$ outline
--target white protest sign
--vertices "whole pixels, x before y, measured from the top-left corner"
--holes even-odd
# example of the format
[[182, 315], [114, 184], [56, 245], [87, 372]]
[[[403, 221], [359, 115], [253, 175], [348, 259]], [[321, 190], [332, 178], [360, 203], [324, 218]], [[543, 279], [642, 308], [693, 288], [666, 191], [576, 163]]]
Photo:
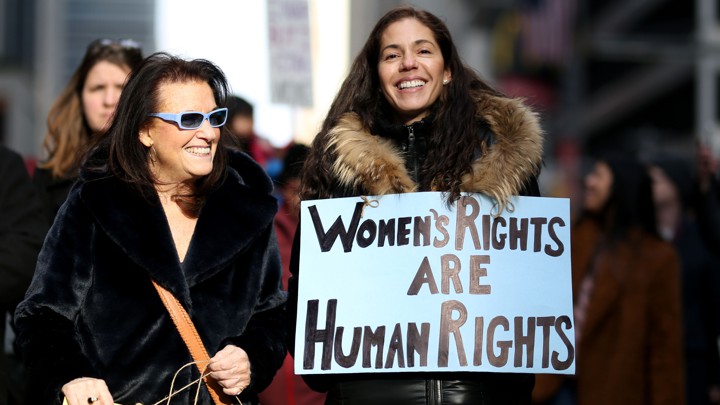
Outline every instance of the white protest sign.
[[270, 62], [271, 101], [275, 103], [281, 103], [299, 106], [312, 106], [312, 64], [310, 38], [308, 4], [307, 0], [268, 0], [267, 4], [268, 18], [268, 31]]
[[575, 368], [574, 329], [571, 278], [569, 200], [557, 198], [517, 197], [512, 199], [513, 210], [498, 216], [492, 202], [481, 194], [464, 194], [456, 204], [448, 206], [440, 193], [425, 192], [362, 198], [358, 197], [307, 201], [301, 203], [301, 241], [297, 325], [295, 340], [295, 373], [300, 374], [466, 371], [573, 374]]

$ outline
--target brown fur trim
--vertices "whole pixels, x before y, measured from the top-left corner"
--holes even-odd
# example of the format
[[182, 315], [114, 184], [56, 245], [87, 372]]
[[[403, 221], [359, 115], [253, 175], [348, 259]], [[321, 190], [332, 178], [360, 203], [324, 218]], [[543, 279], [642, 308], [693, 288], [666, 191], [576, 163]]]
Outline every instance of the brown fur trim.
[[[498, 203], [499, 213], [508, 206], [510, 196], [518, 195], [526, 181], [538, 174], [542, 159], [542, 132], [537, 115], [517, 99], [486, 96], [478, 101], [477, 116], [488, 123], [495, 136], [495, 143], [488, 147], [484, 156], [473, 163], [473, 173], [462, 179], [462, 190], [468, 192], [480, 192], [494, 199]], [[342, 185], [353, 187], [360, 185], [372, 195], [380, 195], [415, 191], [417, 187], [409, 176], [401, 153], [389, 140], [371, 134], [362, 124], [356, 114], [349, 113], [345, 115], [330, 133], [326, 153], [334, 149], [337, 159], [332, 169]]]
[[462, 190], [469, 192], [482, 192], [497, 201], [501, 210], [508, 205], [508, 197], [519, 194], [526, 180], [539, 173], [543, 151], [543, 136], [537, 114], [524, 105], [521, 100], [496, 97], [485, 97], [478, 101], [477, 113], [490, 127], [495, 136], [495, 142], [487, 151], [483, 157], [474, 162], [472, 176], [466, 175], [462, 182]]
[[379, 195], [411, 192], [416, 190], [416, 186], [410, 177], [405, 167], [401, 154], [389, 140], [371, 134], [364, 128], [356, 114], [346, 114], [330, 132], [330, 141], [327, 145], [328, 149], [334, 148], [338, 157], [334, 164], [332, 169], [338, 178], [341, 184], [352, 187], [360, 185], [371, 195]]

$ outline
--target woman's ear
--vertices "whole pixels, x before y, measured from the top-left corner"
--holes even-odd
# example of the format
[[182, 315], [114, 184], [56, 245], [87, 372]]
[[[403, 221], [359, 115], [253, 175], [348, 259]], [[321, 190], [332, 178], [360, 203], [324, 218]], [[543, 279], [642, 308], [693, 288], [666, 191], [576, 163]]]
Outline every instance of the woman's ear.
[[151, 135], [149, 126], [144, 126], [140, 129], [138, 137], [141, 143], [148, 148], [152, 146], [154, 142]]

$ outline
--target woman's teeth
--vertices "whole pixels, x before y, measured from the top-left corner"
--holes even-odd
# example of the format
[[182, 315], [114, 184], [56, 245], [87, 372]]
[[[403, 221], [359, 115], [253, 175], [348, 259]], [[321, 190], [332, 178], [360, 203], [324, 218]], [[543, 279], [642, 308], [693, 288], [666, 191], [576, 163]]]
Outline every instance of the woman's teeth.
[[419, 87], [425, 85], [425, 82], [421, 80], [411, 80], [413, 81], [409, 81], [401, 82], [398, 87], [401, 89]]
[[190, 153], [196, 155], [206, 155], [210, 153], [210, 147], [192, 147], [185, 149]]

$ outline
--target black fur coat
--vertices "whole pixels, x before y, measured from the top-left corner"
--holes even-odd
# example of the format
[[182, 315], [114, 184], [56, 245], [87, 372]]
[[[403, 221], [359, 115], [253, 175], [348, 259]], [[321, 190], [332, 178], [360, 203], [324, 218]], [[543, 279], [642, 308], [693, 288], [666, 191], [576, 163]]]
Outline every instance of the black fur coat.
[[[273, 226], [277, 203], [271, 195], [272, 183], [259, 166], [245, 154], [235, 155], [225, 183], [209, 196], [201, 212], [184, 263], [180, 263], [163, 210], [158, 200], [151, 204], [126, 184], [113, 177], [83, 178], [72, 190], [44, 244], [31, 286], [16, 312], [19, 341], [34, 374], [35, 403], [49, 404], [61, 400], [60, 388], [64, 384], [81, 376], [105, 379], [116, 403], [154, 403], [167, 396], [174, 372], [193, 360], [151, 283], [151, 278], [171, 291], [190, 314], [211, 356], [229, 343], [245, 349], [251, 362], [252, 382], [240, 398], [251, 397], [266, 387], [285, 358], [284, 294], [281, 290], [281, 267]], [[175, 387], [182, 387], [199, 377], [195, 367], [188, 367], [176, 378]], [[173, 398], [172, 404], [192, 404], [195, 396], [195, 386]], [[211, 403], [204, 386], [198, 403]]]

